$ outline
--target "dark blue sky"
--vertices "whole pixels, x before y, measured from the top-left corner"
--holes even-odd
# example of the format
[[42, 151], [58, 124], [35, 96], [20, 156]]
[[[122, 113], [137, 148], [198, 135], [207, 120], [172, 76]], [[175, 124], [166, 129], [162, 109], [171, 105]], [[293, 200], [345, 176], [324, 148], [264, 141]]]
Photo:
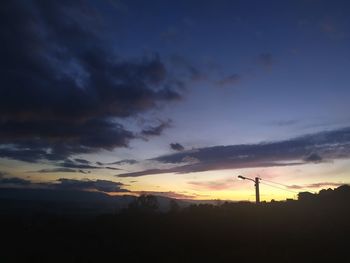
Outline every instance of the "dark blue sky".
[[[81, 185], [91, 190], [92, 186], [111, 183], [113, 189], [136, 191], [169, 191], [196, 196], [224, 197], [234, 199], [241, 199], [243, 186], [227, 179], [238, 172], [253, 176], [257, 174], [300, 185], [348, 182], [350, 138], [349, 134], [350, 118], [349, 114], [350, 22], [348, 1], [332, 1], [310, 0], [288, 1], [50, 1], [5, 1], [1, 8], [2, 49], [0, 100], [0, 148], [1, 176], [3, 185], [22, 185], [77, 183], [69, 180], [86, 180]], [[135, 182], [127, 178], [142, 174]], [[280, 198], [283, 194], [275, 193]]]

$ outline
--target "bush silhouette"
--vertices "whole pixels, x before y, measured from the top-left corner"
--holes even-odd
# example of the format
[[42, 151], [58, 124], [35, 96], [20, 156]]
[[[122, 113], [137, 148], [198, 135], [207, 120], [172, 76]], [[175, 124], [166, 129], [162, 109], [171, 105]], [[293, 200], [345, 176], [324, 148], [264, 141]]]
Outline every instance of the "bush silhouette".
[[138, 212], [156, 212], [159, 207], [158, 201], [156, 197], [152, 195], [141, 195], [129, 204], [128, 209], [129, 211]]

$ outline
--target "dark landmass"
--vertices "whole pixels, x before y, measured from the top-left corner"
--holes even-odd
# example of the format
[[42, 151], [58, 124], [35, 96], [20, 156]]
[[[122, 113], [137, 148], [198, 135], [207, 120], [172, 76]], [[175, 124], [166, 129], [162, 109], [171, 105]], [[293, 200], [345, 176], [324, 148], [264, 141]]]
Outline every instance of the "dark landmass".
[[[117, 213], [128, 207], [138, 197], [131, 195], [120, 195], [114, 196], [99, 192], [71, 190], [34, 189], [4, 188], [0, 188], [0, 215], [13, 214], [24, 216], [32, 216], [38, 214], [55, 215], [77, 217], [95, 216], [103, 214], [112, 214]], [[170, 204], [173, 199], [161, 196], [155, 196], [157, 200], [156, 212], [167, 212], [170, 208]], [[188, 206], [194, 202], [200, 203], [215, 202], [210, 200], [194, 201], [176, 200], [177, 204], [182, 208]]]
[[[56, 197], [49, 197], [52, 192], [47, 193], [46, 206], [40, 207], [44, 201], [37, 201], [45, 194], [29, 190], [20, 194], [20, 189], [11, 199], [11, 189], [0, 189], [1, 211], [1, 235], [2, 241], [0, 262], [218, 262], [350, 262], [350, 256], [348, 252], [350, 232], [350, 186], [344, 185], [335, 189], [322, 190], [318, 194], [300, 193], [298, 200], [294, 200], [256, 204], [245, 202], [230, 203], [226, 202], [219, 205], [204, 204], [184, 206], [180, 201], [168, 199], [168, 210], [160, 209], [161, 199], [153, 196], [126, 197], [123, 208], [121, 200], [116, 206], [116, 197], [110, 197], [100, 193], [93, 193], [95, 197], [85, 193], [70, 196], [69, 192], [55, 193]], [[57, 212], [64, 202], [74, 213], [66, 213], [70, 209]], [[93, 213], [85, 213], [92, 207]], [[100, 205], [101, 211], [93, 210]], [[36, 205], [36, 210], [29, 208]]]

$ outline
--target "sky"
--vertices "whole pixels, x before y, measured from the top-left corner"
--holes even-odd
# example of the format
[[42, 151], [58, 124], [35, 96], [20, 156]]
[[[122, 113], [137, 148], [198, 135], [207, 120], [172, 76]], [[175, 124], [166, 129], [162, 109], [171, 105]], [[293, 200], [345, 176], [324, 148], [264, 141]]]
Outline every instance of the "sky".
[[350, 90], [350, 19], [347, 13], [350, 7], [349, 1], [296, 0], [292, 1], [142, 1], [103, 0], [60, 1], [56, 0], [6, 1], [1, 4], [0, 119], [0, 187], [35, 188], [46, 188], [54, 190], [72, 190], [99, 191], [113, 195], [146, 193], [188, 199], [255, 200], [253, 182], [237, 180], [238, 175], [261, 178], [261, 200], [296, 198], [299, 191], [315, 191], [350, 183], [350, 117], [349, 112]]

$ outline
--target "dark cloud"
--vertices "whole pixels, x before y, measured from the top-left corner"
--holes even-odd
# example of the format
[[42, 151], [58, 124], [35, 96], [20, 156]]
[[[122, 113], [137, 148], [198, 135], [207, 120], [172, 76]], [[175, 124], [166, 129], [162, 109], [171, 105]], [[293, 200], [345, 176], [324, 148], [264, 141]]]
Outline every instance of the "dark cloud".
[[116, 122], [116, 118], [125, 118], [138, 115], [148, 110], [157, 108], [160, 104], [182, 99], [179, 90], [183, 88], [181, 81], [169, 77], [168, 70], [158, 55], [129, 60], [124, 59], [116, 55], [104, 39], [102, 17], [85, 1], [83, 6], [79, 1], [4, 1], [0, 12], [1, 46], [0, 77], [0, 146], [0, 156], [24, 161], [33, 162], [43, 159], [56, 160], [63, 159], [74, 154], [95, 152], [101, 149], [111, 150], [116, 147], [126, 147], [131, 139], [135, 138], [134, 133]]
[[24, 149], [20, 147], [15, 149], [12, 145], [11, 147], [6, 147], [0, 148], [0, 158], [6, 158], [19, 160], [29, 162], [35, 162], [41, 159], [57, 160], [63, 158], [63, 156], [58, 153], [51, 153], [47, 152], [45, 148], [39, 149], [41, 148], [31, 149], [26, 148]]
[[90, 161], [84, 159], [76, 158], [75, 157], [74, 161], [80, 163], [86, 164], [90, 164]]
[[43, 169], [36, 171], [33, 172], [40, 173], [72, 173], [79, 172], [78, 170], [67, 168], [54, 168], [50, 169]]
[[25, 179], [14, 177], [7, 177], [9, 178], [0, 177], [0, 186], [12, 186], [10, 185], [25, 186], [30, 185], [31, 183], [30, 181]]
[[321, 162], [323, 161], [322, 157], [318, 154], [317, 153], [313, 153], [311, 154], [304, 159], [307, 162], [312, 162], [316, 163]]
[[120, 188], [124, 186], [122, 183], [105, 180], [87, 180], [89, 179], [81, 180], [69, 179], [63, 178], [61, 178], [56, 181], [60, 182], [54, 186], [56, 189], [65, 190], [95, 190], [105, 192], [129, 192], [129, 190]]
[[88, 164], [86, 164], [78, 162], [78, 163], [68, 159], [63, 162], [59, 163], [58, 163], [55, 165], [66, 168], [85, 169], [99, 169], [104, 168], [106, 167], [95, 166]]
[[123, 147], [127, 146], [129, 140], [135, 138], [132, 132], [125, 130], [123, 126], [104, 119], [95, 119], [82, 122], [69, 122], [57, 120], [14, 121], [10, 120], [6, 121], [0, 121], [0, 144], [11, 144], [12, 147], [0, 148], [0, 156], [27, 161], [34, 161], [40, 159], [58, 160], [75, 153], [89, 153], [101, 149], [106, 149], [110, 150], [116, 147]]
[[170, 148], [176, 151], [183, 151], [185, 149], [184, 146], [183, 146], [179, 143], [170, 143]]
[[136, 177], [148, 175], [155, 174], [159, 174], [168, 173], [177, 172], [179, 171], [175, 168], [170, 168], [168, 169], [150, 169], [136, 172], [122, 173], [124, 174], [115, 175], [118, 177]]
[[137, 163], [139, 161], [132, 159], [126, 159], [122, 160], [113, 162], [105, 163], [100, 162], [96, 162], [96, 164], [101, 165], [123, 165], [127, 164], [132, 165]]
[[86, 174], [92, 173], [90, 172], [92, 171], [87, 171], [79, 169], [78, 171], [81, 173]]
[[122, 169], [114, 167], [108, 166], [104, 167], [105, 169], [114, 170], [122, 170]]
[[[186, 173], [213, 170], [231, 169], [255, 167], [284, 166], [305, 164], [313, 159], [319, 161], [318, 157], [314, 154], [316, 151], [318, 156], [323, 156], [323, 159], [328, 160], [350, 158], [350, 127], [342, 129], [311, 134], [287, 140], [275, 142], [267, 142], [256, 144], [249, 144], [225, 146], [218, 146], [203, 148], [180, 152], [155, 158], [153, 160], [157, 162], [176, 165], [175, 167], [164, 169], [152, 169], [136, 172], [126, 173], [117, 175], [121, 177], [130, 177], [141, 176], [150, 174], [171, 173]], [[189, 159], [197, 160], [194, 162], [187, 163]]]
[[155, 174], [176, 173], [180, 174], [184, 174], [194, 172], [200, 172], [214, 170], [236, 169], [241, 168], [262, 167], [285, 166], [297, 165], [304, 164], [303, 162], [291, 162], [287, 163], [269, 162], [259, 162], [241, 163], [237, 163], [233, 164], [226, 161], [216, 161], [218, 162], [199, 163], [189, 164], [177, 166], [172, 168], [158, 169], [149, 169], [141, 171], [135, 172], [131, 172], [115, 175], [118, 177], [136, 177]]
[[21, 187], [40, 188], [45, 188], [59, 190], [68, 190], [87, 191], [91, 191], [96, 190], [94, 191], [109, 192], [129, 192], [129, 190], [123, 188], [125, 185], [119, 182], [115, 182], [106, 180], [94, 180], [84, 179], [80, 180], [74, 179], [61, 178], [52, 183], [35, 183], [28, 180], [16, 177], [9, 177], [7, 178], [0, 178], [0, 186], [2, 187], [17, 186]]
[[62, 167], [61, 169], [80, 169], [77, 171], [84, 173], [90, 173], [90, 171], [86, 171], [87, 168], [87, 170], [92, 169], [99, 169], [118, 170], [122, 170], [119, 168], [108, 166], [104, 166], [98, 165], [100, 166], [91, 165], [90, 162], [82, 162], [81, 160], [77, 162], [75, 158], [74, 161], [69, 159], [67, 159], [63, 162], [59, 162], [54, 165]]
[[238, 74], [233, 74], [228, 76], [224, 78], [223, 78], [217, 82], [218, 85], [223, 87], [224, 86], [230, 86], [235, 85], [240, 82], [242, 77]]
[[[37, 171], [33, 171], [33, 172], [42, 173], [47, 173], [68, 172], [78, 172], [86, 174], [87, 174], [91, 172], [87, 170], [94, 169], [102, 169], [117, 170], [121, 170], [121, 169], [113, 167], [107, 166], [97, 166], [91, 165], [89, 161], [81, 159], [75, 159], [73, 160], [67, 159], [62, 162], [56, 162], [54, 165], [59, 167], [57, 168], [42, 169]], [[103, 165], [105, 164], [100, 164]]]
[[162, 196], [175, 199], [192, 199], [198, 197], [198, 196], [193, 194], [181, 193], [170, 191], [166, 192], [150, 191], [136, 191], [132, 192], [141, 195], [149, 195]]
[[160, 123], [159, 124], [155, 126], [151, 126], [146, 128], [143, 130], [142, 130], [141, 134], [145, 136], [158, 136], [162, 134], [163, 130], [170, 127], [171, 121], [172, 120], [168, 120], [166, 121], [160, 121]]
[[139, 161], [132, 159], [125, 159], [123, 160], [111, 163], [112, 164], [121, 165], [128, 164], [133, 165], [131, 164], [135, 164]]

